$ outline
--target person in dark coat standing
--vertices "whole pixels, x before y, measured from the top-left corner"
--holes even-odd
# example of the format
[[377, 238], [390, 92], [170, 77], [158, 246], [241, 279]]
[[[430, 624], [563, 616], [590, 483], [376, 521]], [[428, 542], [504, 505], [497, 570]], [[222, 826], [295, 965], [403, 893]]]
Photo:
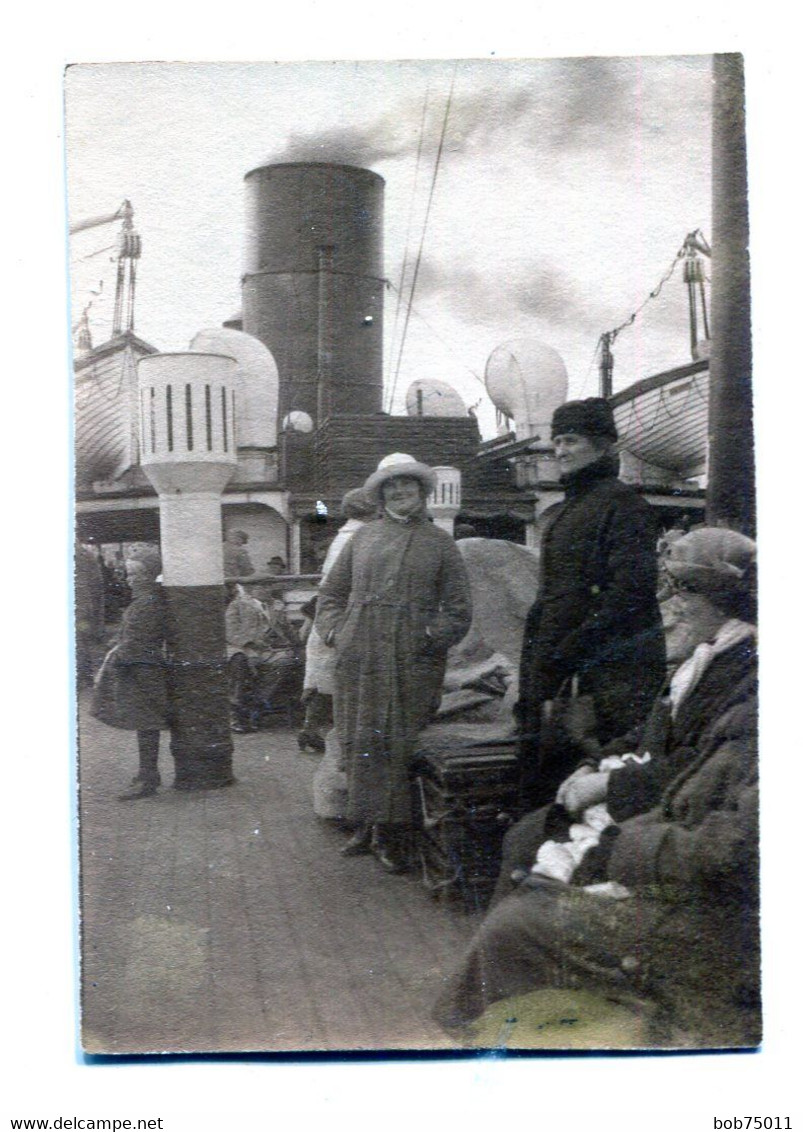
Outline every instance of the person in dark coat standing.
[[103, 638], [105, 618], [105, 590], [103, 573], [98, 559], [89, 546], [78, 542], [75, 548], [74, 566], [75, 604], [75, 642], [77, 683], [80, 690], [93, 682], [93, 654]]
[[572, 776], [578, 797], [563, 796], [576, 821], [580, 808], [605, 798], [613, 823], [559, 879], [560, 855], [536, 855], [535, 823], [521, 824], [506, 846], [506, 870], [516, 861], [528, 870], [517, 886], [501, 877], [493, 907], [456, 972], [447, 980], [434, 1013], [447, 1029], [470, 1023], [493, 1001], [543, 988], [582, 988], [635, 1001], [686, 1032], [692, 1045], [750, 1046], [760, 1039], [758, 864], [757, 669], [755, 615], [755, 543], [736, 532], [711, 528], [693, 532], [673, 545], [667, 565], [682, 602], [682, 615], [697, 643], [656, 703], [638, 749], [639, 758], [608, 774], [601, 795], [598, 771]]
[[91, 711], [94, 716], [110, 727], [137, 731], [139, 767], [128, 791], [120, 796], [121, 802], [155, 795], [161, 782], [158, 766], [160, 731], [169, 728], [168, 688], [165, 652], [165, 613], [163, 592], [157, 578], [161, 571], [159, 552], [146, 548], [126, 561], [126, 571], [133, 598], [125, 611], [118, 641], [107, 655], [96, 680]]
[[657, 533], [649, 506], [632, 488], [618, 480], [619, 462], [614, 450], [617, 433], [610, 405], [602, 398], [564, 403], [553, 414], [552, 437], [565, 491], [564, 501], [547, 510], [542, 538], [538, 595], [526, 621], [521, 659], [518, 713], [521, 737], [520, 813], [550, 802], [558, 786], [582, 753], [564, 746], [559, 753], [541, 740], [543, 705], [567, 690], [573, 677], [578, 677], [578, 692], [593, 699], [596, 739], [603, 744], [643, 720], [665, 677], [665, 645], [657, 598]]
[[471, 625], [472, 608], [469, 581], [462, 558], [452, 538], [428, 520], [425, 501], [435, 482], [433, 470], [405, 454], [395, 453], [385, 458], [363, 487], [365, 492], [382, 510], [381, 517], [361, 527], [345, 545], [320, 588], [315, 625], [323, 641], [335, 648], [334, 685], [334, 713], [348, 781], [347, 819], [357, 830], [343, 852], [348, 855], [373, 851], [388, 872], [403, 872], [407, 864], [405, 843], [413, 814], [410, 768], [419, 732], [432, 719], [440, 700], [448, 649], [463, 638]]

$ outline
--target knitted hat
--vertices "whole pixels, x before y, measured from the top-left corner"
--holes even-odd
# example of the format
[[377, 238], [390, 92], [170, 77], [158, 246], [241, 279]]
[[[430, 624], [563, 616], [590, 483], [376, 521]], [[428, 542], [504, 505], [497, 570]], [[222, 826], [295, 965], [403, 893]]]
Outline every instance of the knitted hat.
[[756, 543], [746, 536], [730, 529], [702, 527], [694, 530], [671, 544], [664, 559], [665, 568], [670, 575], [689, 589], [713, 600], [730, 595], [747, 594], [755, 584]]
[[343, 517], [357, 519], [369, 519], [376, 513], [376, 504], [373, 498], [369, 497], [363, 488], [355, 488], [345, 493], [342, 499], [340, 509]]
[[607, 399], [594, 397], [583, 400], [569, 401], [558, 407], [553, 414], [551, 430], [552, 439], [561, 435], [572, 434], [590, 437], [605, 437], [614, 441], [619, 439], [611, 407]]
[[368, 478], [363, 486], [363, 490], [367, 496], [376, 502], [379, 500], [381, 486], [390, 479], [404, 476], [418, 479], [422, 483], [426, 496], [434, 490], [436, 483], [436, 478], [432, 469], [426, 465], [417, 461], [414, 457], [403, 453], [394, 453], [385, 457], [379, 464], [376, 471]]

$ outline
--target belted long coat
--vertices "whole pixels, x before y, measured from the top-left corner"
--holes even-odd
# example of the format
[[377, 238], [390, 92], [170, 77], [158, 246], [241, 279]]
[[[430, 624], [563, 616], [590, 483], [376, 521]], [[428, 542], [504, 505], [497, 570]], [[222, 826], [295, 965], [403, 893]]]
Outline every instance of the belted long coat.
[[315, 624], [322, 638], [336, 647], [334, 707], [335, 722], [345, 759], [348, 784], [347, 819], [362, 823], [407, 823], [412, 816], [409, 770], [418, 734], [438, 709], [448, 649], [464, 637], [470, 626], [472, 609], [468, 574], [453, 539], [422, 516], [402, 523], [386, 515], [360, 529], [344, 548], [320, 588]]

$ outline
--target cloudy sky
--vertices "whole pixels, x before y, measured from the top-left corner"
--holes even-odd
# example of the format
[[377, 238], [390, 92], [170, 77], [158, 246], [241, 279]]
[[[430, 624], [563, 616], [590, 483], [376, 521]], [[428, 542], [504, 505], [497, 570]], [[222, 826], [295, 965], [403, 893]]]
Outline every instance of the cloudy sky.
[[[597, 392], [596, 346], [600, 333], [623, 323], [667, 272], [686, 234], [699, 227], [710, 241], [710, 56], [648, 58], [247, 64], [101, 64], [72, 67], [67, 76], [68, 205], [71, 222], [112, 212], [128, 197], [144, 244], [138, 279], [136, 330], [161, 350], [184, 349], [199, 328], [218, 325], [238, 309], [243, 243], [243, 177], [252, 167], [273, 161], [330, 160], [367, 166], [385, 177], [385, 383], [395, 411], [402, 411], [409, 382], [426, 376], [446, 380], [478, 411], [484, 434], [493, 435], [494, 415], [481, 381], [487, 357], [496, 346], [513, 338], [537, 338], [557, 349], [566, 363], [572, 396]], [[659, 295], [616, 341], [614, 388], [690, 359], [686, 297], [678, 269]], [[108, 225], [79, 234], [72, 242], [73, 320], [90, 300], [95, 342], [103, 340], [110, 324], [114, 278], [108, 250], [117, 229]], [[423, 249], [401, 365], [399, 351], [405, 306], [396, 314], [406, 253], [406, 297], [423, 233]], [[426, 231], [424, 223], [441, 136], [443, 145]]]

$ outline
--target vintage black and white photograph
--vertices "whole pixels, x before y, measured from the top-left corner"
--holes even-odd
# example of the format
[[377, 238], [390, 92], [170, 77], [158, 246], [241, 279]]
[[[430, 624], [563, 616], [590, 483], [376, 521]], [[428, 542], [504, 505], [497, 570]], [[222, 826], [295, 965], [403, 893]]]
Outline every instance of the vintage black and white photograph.
[[758, 864], [757, 571], [744, 62], [738, 53], [380, 61], [73, 63], [64, 76], [73, 379], [80, 1039], [85, 1054], [752, 1050], [762, 1043]]

